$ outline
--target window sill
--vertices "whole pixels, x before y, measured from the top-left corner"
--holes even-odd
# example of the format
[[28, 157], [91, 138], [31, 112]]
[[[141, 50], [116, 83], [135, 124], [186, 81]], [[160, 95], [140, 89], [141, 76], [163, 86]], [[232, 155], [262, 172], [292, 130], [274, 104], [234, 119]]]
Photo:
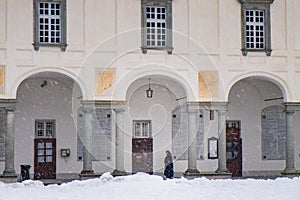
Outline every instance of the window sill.
[[146, 54], [148, 50], [167, 50], [168, 54], [171, 55], [173, 51], [173, 47], [152, 47], [149, 46], [145, 47], [141, 47], [142, 53], [145, 54]]
[[247, 56], [248, 52], [265, 52], [266, 54], [266, 56], [271, 56], [272, 49], [241, 49], [243, 56]]
[[34, 50], [37, 51], [39, 50], [39, 47], [49, 47], [60, 48], [62, 52], [65, 52], [66, 50], [67, 44], [65, 43], [56, 44], [52, 44], [36, 43], [31, 44], [34, 46]]

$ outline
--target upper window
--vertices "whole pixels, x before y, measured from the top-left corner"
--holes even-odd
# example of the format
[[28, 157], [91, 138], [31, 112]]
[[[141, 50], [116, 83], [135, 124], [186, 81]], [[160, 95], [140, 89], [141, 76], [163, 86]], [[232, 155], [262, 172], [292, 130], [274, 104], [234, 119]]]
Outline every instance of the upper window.
[[146, 53], [148, 49], [166, 49], [170, 55], [172, 52], [172, 5], [171, 0], [142, 0], [142, 53]]
[[261, 51], [266, 52], [266, 55], [269, 56], [271, 55], [271, 44], [270, 11], [270, 5], [275, 0], [238, 0], [242, 5], [241, 10], [242, 20], [242, 52], [245, 57], [249, 51]]
[[147, 138], [151, 137], [151, 121], [143, 121], [137, 120], [133, 122], [134, 126], [134, 138]]
[[66, 0], [34, 0], [34, 10], [35, 20], [34, 25], [35, 29], [34, 38], [34, 46], [35, 50], [39, 50], [39, 46], [56, 46], [61, 47], [62, 51], [65, 51], [67, 45], [66, 42]]
[[37, 138], [51, 138], [55, 137], [55, 121], [53, 120], [36, 120], [35, 123], [35, 133]]
[[245, 11], [245, 15], [246, 21], [245, 19], [246, 27], [246, 48], [249, 49], [264, 49], [265, 47], [265, 43], [264, 24], [264, 11], [262, 10], [247, 10]]

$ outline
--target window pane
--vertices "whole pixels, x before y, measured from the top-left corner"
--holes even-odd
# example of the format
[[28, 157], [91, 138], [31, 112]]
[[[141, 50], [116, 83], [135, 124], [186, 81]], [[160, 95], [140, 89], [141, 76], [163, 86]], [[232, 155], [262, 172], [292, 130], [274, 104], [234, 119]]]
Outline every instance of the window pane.
[[52, 156], [46, 156], [46, 162], [52, 162]]
[[46, 145], [46, 147], [47, 149], [52, 148], [52, 143], [51, 142], [47, 142]]
[[43, 156], [38, 156], [38, 163], [44, 163], [45, 161], [45, 157]]
[[38, 145], [38, 149], [43, 149], [44, 147], [44, 143], [43, 142], [39, 142]]
[[46, 155], [52, 155], [52, 149], [48, 150], [46, 150]]

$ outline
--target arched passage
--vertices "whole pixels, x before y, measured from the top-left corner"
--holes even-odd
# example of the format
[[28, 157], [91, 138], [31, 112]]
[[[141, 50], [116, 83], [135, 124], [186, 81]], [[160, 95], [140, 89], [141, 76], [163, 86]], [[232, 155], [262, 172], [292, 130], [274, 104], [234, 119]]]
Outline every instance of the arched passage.
[[[35, 179], [43, 179], [60, 178], [66, 173], [78, 173], [81, 169], [81, 163], [77, 161], [76, 157], [77, 145], [77, 132], [75, 124], [77, 116], [77, 109], [81, 106], [80, 101], [83, 95], [79, 85], [71, 78], [63, 74], [55, 72], [41, 72], [32, 75], [22, 81], [18, 87], [17, 94], [17, 100], [15, 120], [15, 158], [16, 166], [23, 164], [28, 164], [32, 166], [31, 171]], [[63, 149], [74, 153], [63, 155], [59, 152]]]
[[[127, 117], [125, 117], [127, 126], [126, 127], [125, 147], [128, 151], [128, 158], [125, 164], [129, 170], [134, 172], [141, 171], [153, 173], [163, 171], [164, 165], [163, 161], [166, 150], [174, 151], [174, 147], [173, 143], [174, 135], [172, 128], [174, 118], [173, 111], [179, 107], [184, 107], [186, 104], [187, 98], [185, 90], [177, 80], [170, 77], [156, 74], [150, 74], [134, 81], [128, 88], [126, 95], [126, 99], [128, 103], [128, 108]], [[150, 89], [153, 91], [152, 97], [147, 97], [146, 91]]]
[[[232, 144], [227, 140], [227, 163], [235, 161], [237, 166], [242, 167], [243, 176], [258, 176], [279, 175], [284, 167], [284, 161], [281, 154], [278, 157], [274, 156], [277, 146], [286, 143], [278, 140], [283, 136], [277, 132], [285, 132], [285, 123], [278, 123], [279, 116], [284, 115], [282, 104], [286, 98], [286, 91], [282, 90], [282, 86], [278, 84], [278, 82], [267, 77], [257, 76], [251, 76], [238, 81], [231, 87], [228, 99], [229, 103], [228, 110], [227, 133], [227, 137], [231, 137], [233, 135], [229, 132], [235, 125], [238, 129], [239, 134], [238, 137], [244, 142], [237, 144], [240, 145], [236, 150], [231, 148]], [[267, 116], [265, 113], [265, 108], [282, 108], [270, 111]], [[239, 155], [234, 159], [229, 156], [233, 153], [238, 153]], [[238, 151], [240, 147], [243, 151]], [[237, 170], [232, 168], [228, 170]], [[281, 114], [277, 114], [280, 110]], [[278, 148], [286, 148], [282, 146]], [[271, 159], [275, 157], [277, 159]]]

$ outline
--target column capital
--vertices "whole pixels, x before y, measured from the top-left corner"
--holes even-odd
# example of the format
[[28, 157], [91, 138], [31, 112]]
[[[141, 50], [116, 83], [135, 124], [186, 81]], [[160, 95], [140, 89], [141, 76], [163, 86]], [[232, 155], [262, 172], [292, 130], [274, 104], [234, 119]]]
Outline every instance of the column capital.
[[187, 105], [192, 106], [197, 106], [198, 109], [215, 110], [226, 110], [227, 112], [229, 102], [187, 102]]
[[7, 112], [14, 112], [16, 109], [17, 100], [15, 99], [1, 99], [0, 102], [0, 107], [4, 108]]
[[82, 106], [82, 109], [83, 113], [92, 113], [94, 111], [95, 107], [95, 105], [93, 101], [83, 101], [81, 102]]
[[286, 112], [291, 114], [292, 113], [296, 111], [300, 111], [300, 102], [285, 102], [281, 104], [285, 107], [285, 110]]

